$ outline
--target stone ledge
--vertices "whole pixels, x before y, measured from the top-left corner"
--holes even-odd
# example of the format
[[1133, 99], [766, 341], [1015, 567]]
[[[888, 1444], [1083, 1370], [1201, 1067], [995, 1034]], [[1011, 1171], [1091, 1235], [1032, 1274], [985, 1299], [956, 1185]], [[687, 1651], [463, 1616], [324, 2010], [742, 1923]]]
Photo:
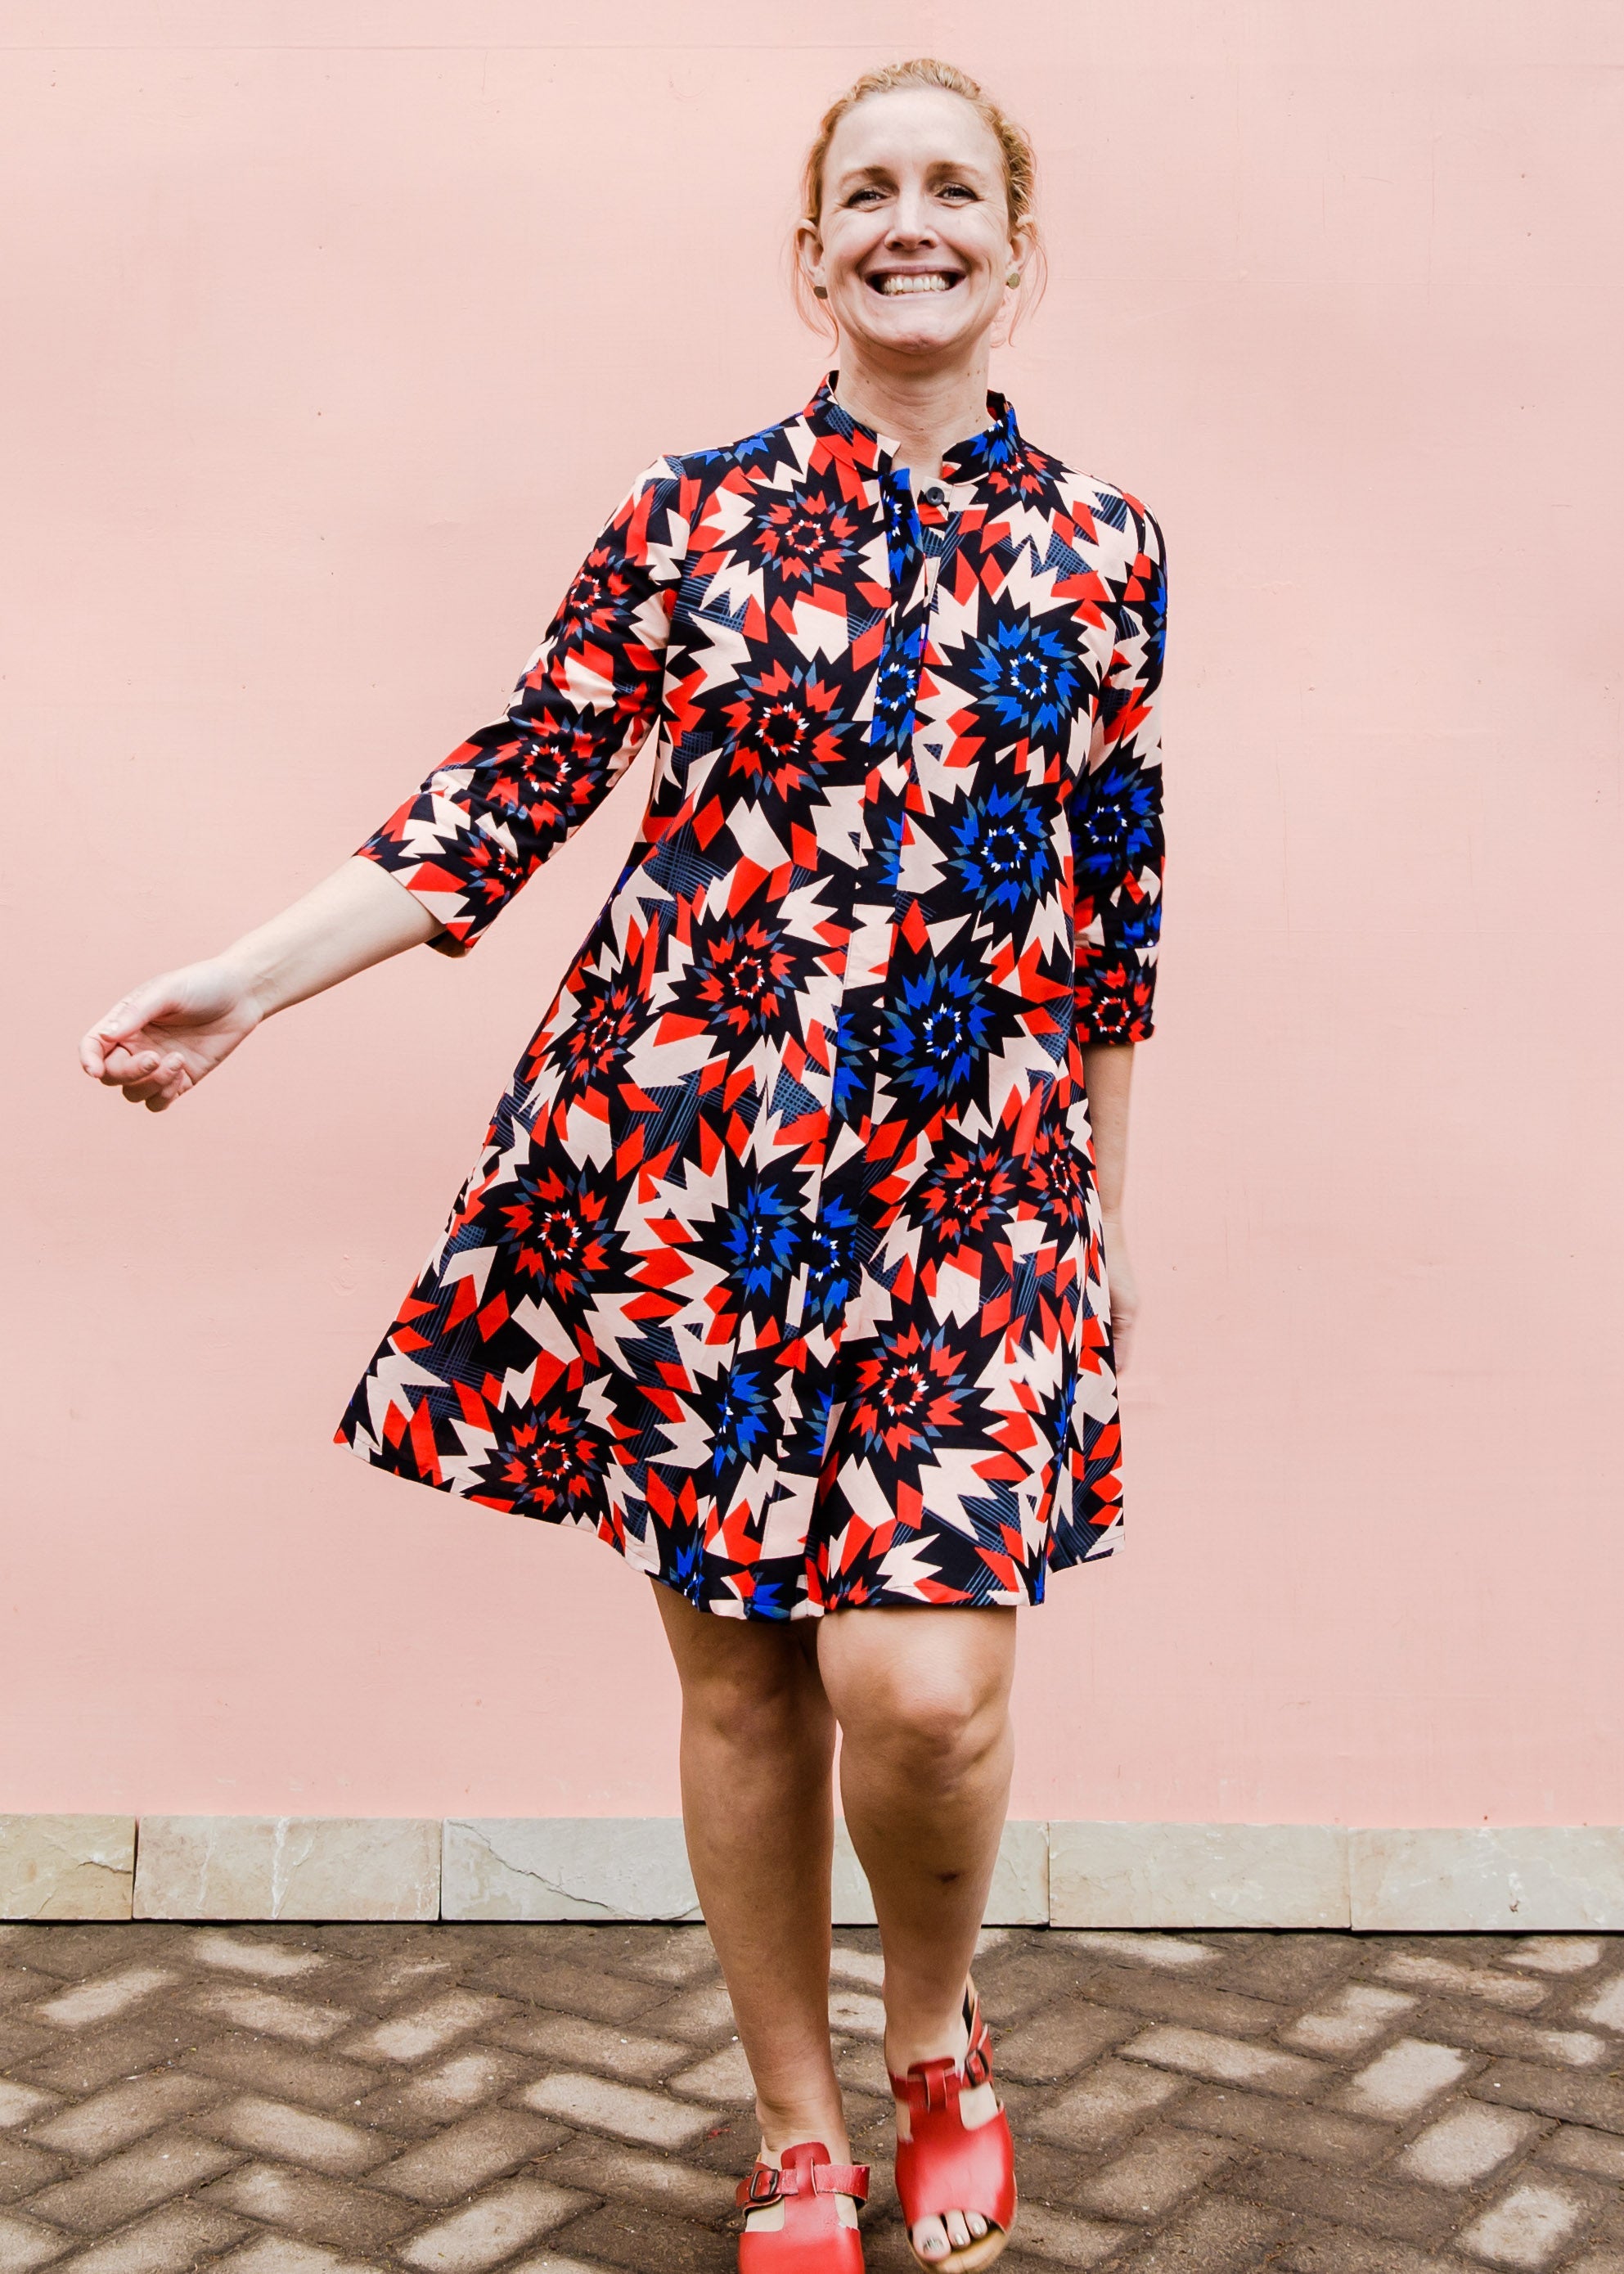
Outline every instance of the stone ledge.
[[1082, 1928], [1348, 1928], [1350, 1923], [1347, 1832], [1335, 1826], [1121, 1823], [1051, 1823], [1049, 1918], [1053, 1925]]
[[[0, 1919], [74, 1919], [682, 1920], [699, 1916], [678, 1818], [432, 1819], [207, 1818], [0, 1814]], [[1624, 1827], [1416, 1827], [1016, 1822], [1006, 1825], [985, 1922], [1087, 1928], [1338, 1928], [1368, 1931], [1624, 1931]], [[873, 1902], [841, 1825], [835, 1863], [834, 1916], [838, 1924], [872, 1924]]]
[[133, 1910], [136, 1918], [274, 1920], [432, 1920], [440, 1916], [441, 1825], [437, 1819], [147, 1816], [139, 1820]]
[[1495, 1827], [1454, 1828], [1355, 1829], [1350, 1832], [1351, 1925], [1364, 1931], [1624, 1931], [1624, 1827]]
[[0, 1814], [0, 1918], [20, 1920], [126, 1920], [131, 1917], [137, 1820], [132, 1816], [95, 1815]]
[[[447, 1919], [696, 1921], [701, 1916], [679, 1818], [447, 1819], [443, 1856], [441, 1914]], [[1048, 1827], [1042, 1822], [1006, 1823], [985, 1918], [986, 1924], [1041, 1924], [1048, 1922]], [[832, 1894], [833, 1921], [838, 1925], [874, 1924], [873, 1901], [843, 1821], [838, 1821]]]

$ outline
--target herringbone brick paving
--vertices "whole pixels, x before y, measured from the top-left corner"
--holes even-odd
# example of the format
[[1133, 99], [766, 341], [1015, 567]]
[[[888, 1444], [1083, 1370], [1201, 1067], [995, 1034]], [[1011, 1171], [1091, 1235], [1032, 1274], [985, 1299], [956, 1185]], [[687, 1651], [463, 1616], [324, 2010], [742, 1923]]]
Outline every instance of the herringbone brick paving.
[[[128, 1925], [0, 1926], [0, 2273], [165, 2274], [210, 2264], [240, 2274], [457, 2274], [728, 2270], [735, 2263], [732, 2188], [756, 2147], [745, 2072], [714, 1957], [703, 1928], [501, 1925]], [[991, 1931], [976, 1969], [1019, 2149], [1022, 2206], [1009, 2270], [1109, 2267], [1124, 2274], [1238, 2274], [1266, 2264], [1295, 2274], [1624, 2274], [1624, 1937], [1077, 1932]], [[857, 2154], [876, 2166], [865, 2242], [875, 2274], [910, 2266], [891, 2184], [876, 1937], [840, 1931], [831, 2003]]]

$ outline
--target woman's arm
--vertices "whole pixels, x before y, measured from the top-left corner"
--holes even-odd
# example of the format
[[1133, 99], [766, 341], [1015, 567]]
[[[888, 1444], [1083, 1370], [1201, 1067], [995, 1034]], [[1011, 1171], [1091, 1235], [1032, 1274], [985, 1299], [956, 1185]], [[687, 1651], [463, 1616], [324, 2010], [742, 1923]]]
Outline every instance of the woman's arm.
[[424, 904], [372, 861], [354, 856], [297, 900], [217, 955], [151, 979], [113, 1006], [80, 1041], [80, 1060], [86, 1073], [154, 1111], [163, 1111], [217, 1066], [267, 1017], [430, 937], [440, 927]]
[[112, 1008], [79, 1043], [86, 1073], [154, 1111], [162, 1111], [216, 1067], [265, 1017], [419, 942], [462, 955], [527, 880], [598, 805], [628, 764], [657, 717], [671, 614], [689, 536], [683, 479], [664, 458], [639, 476], [587, 557], [503, 712], [458, 747], [343, 865], [302, 899], [218, 956], [151, 980]]
[[1116, 1371], [1120, 1374], [1128, 1365], [1139, 1310], [1139, 1290], [1122, 1223], [1134, 1044], [1085, 1042], [1082, 1051], [1095, 1164], [1095, 1182], [1101, 1207]]

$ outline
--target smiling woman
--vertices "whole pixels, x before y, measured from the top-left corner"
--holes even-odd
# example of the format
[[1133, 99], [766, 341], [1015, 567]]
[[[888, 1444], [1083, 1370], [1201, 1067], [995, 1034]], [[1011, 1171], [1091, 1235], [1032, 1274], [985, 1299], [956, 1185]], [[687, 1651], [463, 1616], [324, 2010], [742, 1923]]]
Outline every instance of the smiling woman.
[[744, 2274], [854, 2274], [866, 2170], [851, 2165], [827, 2011], [835, 1732], [846, 1814], [881, 1928], [898, 2190], [917, 2263], [969, 2274], [1001, 2255], [1015, 2217], [1012, 2148], [968, 1970], [1008, 1799], [1015, 1610], [1041, 1602], [1050, 1574], [1109, 1555], [1120, 1518], [1116, 1382], [1134, 1309], [1120, 1214], [1131, 1049], [1150, 1034], [1162, 870], [1158, 727], [1165, 595], [1161, 530], [1134, 496], [1037, 450], [987, 379], [993, 335], [1037, 258], [1026, 139], [960, 72], [928, 60], [869, 75], [828, 112], [808, 163], [799, 271], [836, 327], [840, 362], [797, 414], [733, 444], [658, 459], [613, 511], [502, 711], [448, 754], [326, 884], [229, 951], [140, 987], [84, 1038], [86, 1071], [159, 1111], [222, 1062], [264, 1016], [419, 940], [464, 955], [655, 735], [650, 799], [620, 880], [525, 1049], [439, 1240], [357, 1385], [337, 1434], [365, 1462], [490, 1509], [591, 1529], [650, 1577], [683, 1684], [682, 1798], [692, 1868], [756, 2085], [763, 2149], [742, 2191]]

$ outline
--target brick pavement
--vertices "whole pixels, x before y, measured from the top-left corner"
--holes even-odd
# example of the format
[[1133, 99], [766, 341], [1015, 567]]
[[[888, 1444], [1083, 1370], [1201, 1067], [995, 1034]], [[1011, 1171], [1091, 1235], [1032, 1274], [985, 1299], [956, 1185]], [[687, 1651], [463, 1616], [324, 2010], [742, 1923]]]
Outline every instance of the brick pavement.
[[[728, 2007], [703, 1929], [514, 1925], [130, 1925], [0, 1926], [0, 2273], [162, 2274], [215, 2263], [237, 2273], [583, 2274], [590, 2269], [732, 2270], [732, 2187], [756, 2144]], [[1088, 1933], [1037, 1930], [989, 1932], [976, 1970], [1019, 2146], [1023, 2207], [1009, 2270], [1109, 2267], [1126, 2274], [1238, 2274], [1266, 2264], [1295, 2274], [1624, 2274], [1624, 1937]], [[910, 2266], [889, 2178], [890, 2110], [880, 2062], [877, 1939], [870, 1931], [840, 1931], [831, 2003], [858, 2153], [877, 2166], [866, 2245], [875, 2274]]]

